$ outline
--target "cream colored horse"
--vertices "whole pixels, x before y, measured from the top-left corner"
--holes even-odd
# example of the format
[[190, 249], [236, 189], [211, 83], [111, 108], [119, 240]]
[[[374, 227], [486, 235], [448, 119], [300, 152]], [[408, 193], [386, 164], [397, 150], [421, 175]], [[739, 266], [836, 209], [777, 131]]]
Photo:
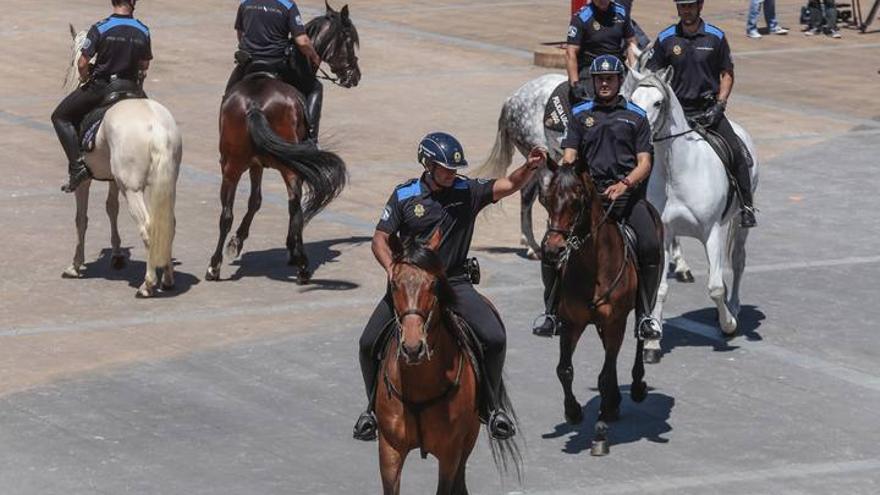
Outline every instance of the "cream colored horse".
[[[84, 156], [94, 179], [109, 181], [110, 185], [106, 206], [111, 225], [112, 266], [120, 269], [126, 261], [119, 247], [121, 242], [117, 227], [120, 191], [125, 197], [131, 214], [136, 223], [148, 253], [145, 278], [137, 293], [140, 297], [149, 297], [155, 294], [158, 283], [157, 269], [162, 268], [162, 288], [167, 290], [173, 288], [172, 244], [175, 232], [174, 210], [177, 180], [182, 154], [182, 139], [175, 120], [166, 108], [151, 99], [134, 99], [121, 101], [108, 110], [98, 131], [94, 150]], [[76, 220], [78, 238], [73, 263], [63, 273], [63, 277], [78, 278], [83, 276], [84, 250], [90, 180], [82, 183], [75, 192], [77, 209]], [[86, 38], [86, 31], [76, 33], [71, 25], [73, 41], [70, 66], [65, 82], [67, 92], [75, 90], [79, 80], [76, 63]]]

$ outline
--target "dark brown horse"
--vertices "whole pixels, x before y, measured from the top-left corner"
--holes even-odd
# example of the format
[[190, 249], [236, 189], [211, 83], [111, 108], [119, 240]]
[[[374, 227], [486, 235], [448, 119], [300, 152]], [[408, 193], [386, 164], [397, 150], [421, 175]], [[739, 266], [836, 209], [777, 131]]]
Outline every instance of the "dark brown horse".
[[[399, 494], [402, 469], [409, 451], [419, 448], [423, 458], [430, 454], [438, 458], [439, 474], [437, 494], [468, 494], [465, 478], [466, 465], [480, 430], [478, 403], [479, 381], [470, 357], [471, 352], [462, 337], [460, 323], [447, 309], [455, 296], [444, 275], [443, 263], [434, 250], [441, 240], [437, 230], [426, 246], [415, 242], [407, 242], [405, 248], [398, 242], [391, 243], [395, 258], [391, 287], [397, 329], [385, 347], [375, 401], [379, 432], [380, 471], [385, 494]], [[513, 441], [491, 441], [493, 457], [505, 467], [512, 460], [519, 474], [519, 454]]]
[[[572, 355], [587, 324], [595, 324], [605, 350], [605, 361], [597, 382], [601, 399], [592, 451], [593, 456], [608, 454], [607, 423], [618, 419], [621, 396], [618, 385], [616, 362], [625, 335], [627, 317], [634, 307], [637, 295], [637, 273], [634, 261], [627, 253], [624, 238], [616, 223], [608, 218], [608, 210], [604, 210], [598, 191], [588, 173], [576, 171], [567, 165], [557, 170], [549, 186], [548, 207], [550, 224], [543, 245], [545, 259], [557, 262], [560, 271], [559, 292], [559, 316], [563, 322], [560, 337], [560, 359], [556, 371], [565, 393], [564, 407], [566, 420], [572, 424], [579, 424], [583, 418], [581, 406], [572, 392], [573, 372]], [[644, 341], [638, 340], [635, 362], [632, 372], [633, 382], [629, 393], [635, 402], [642, 402], [647, 394], [642, 357]]]
[[[261, 182], [264, 167], [279, 170], [287, 188], [289, 219], [287, 242], [289, 264], [298, 267], [298, 283], [308, 283], [311, 274], [303, 243], [303, 226], [339, 195], [346, 182], [345, 164], [336, 154], [320, 150], [306, 139], [307, 133], [302, 93], [277, 78], [256, 76], [247, 78], [233, 88], [220, 107], [220, 164], [222, 169], [220, 235], [206, 275], [207, 280], [219, 280], [223, 245], [233, 223], [233, 207], [237, 185], [244, 172], [249, 171], [251, 190], [247, 211], [237, 231], [227, 246], [227, 255], [234, 258], [240, 254], [254, 217], [262, 204]], [[327, 14], [308, 22], [306, 29], [318, 53], [338, 78], [335, 82], [344, 87], [356, 86], [361, 76], [355, 52], [359, 42], [357, 32], [350, 19], [347, 5], [338, 13], [327, 5]]]

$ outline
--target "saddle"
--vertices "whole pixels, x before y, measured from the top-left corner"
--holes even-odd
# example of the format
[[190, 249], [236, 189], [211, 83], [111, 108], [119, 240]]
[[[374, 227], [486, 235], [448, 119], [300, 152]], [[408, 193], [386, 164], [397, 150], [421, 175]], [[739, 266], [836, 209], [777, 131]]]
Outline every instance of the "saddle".
[[138, 83], [123, 79], [117, 79], [110, 82], [105, 96], [99, 105], [85, 116], [80, 123], [78, 131], [80, 140], [80, 148], [85, 153], [93, 151], [95, 147], [98, 130], [106, 113], [112, 106], [121, 101], [129, 99], [142, 99], [148, 97]]
[[[724, 215], [726, 215], [733, 203], [733, 199], [737, 196], [738, 186], [736, 179], [730, 171], [733, 165], [734, 156], [734, 144], [728, 143], [720, 134], [712, 130], [704, 128], [700, 126], [693, 126], [694, 131], [707, 141], [719, 157], [723, 164], [729, 183], [727, 199]], [[754, 165], [754, 161], [745, 144], [737, 135], [737, 142], [735, 145], [738, 146], [746, 160], [748, 169], [751, 169]]]
[[571, 103], [569, 98], [570, 92], [570, 85], [568, 81], [564, 81], [552, 92], [545, 109], [543, 121], [545, 128], [552, 131], [561, 133], [565, 132], [571, 113]]

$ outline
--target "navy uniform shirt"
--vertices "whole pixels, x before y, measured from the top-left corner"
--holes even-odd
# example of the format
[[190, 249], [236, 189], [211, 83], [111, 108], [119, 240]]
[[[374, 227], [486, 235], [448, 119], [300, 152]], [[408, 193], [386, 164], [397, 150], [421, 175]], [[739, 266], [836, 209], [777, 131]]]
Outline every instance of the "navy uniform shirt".
[[140, 63], [152, 59], [150, 35], [148, 28], [138, 20], [129, 15], [114, 14], [109, 17], [97, 23], [90, 28], [81, 53], [89, 59], [96, 56], [95, 66], [91, 74], [93, 78], [106, 80], [113, 76], [137, 81]]
[[732, 71], [734, 67], [729, 46], [723, 31], [712, 25], [701, 21], [699, 28], [693, 35], [685, 34], [679, 24], [670, 26], [659, 34], [647, 65], [650, 70], [655, 71], [671, 65], [674, 69], [672, 88], [686, 111], [702, 110], [705, 105], [704, 98], [706, 94], [717, 95], [720, 87], [720, 76], [722, 71], [728, 70]]
[[630, 173], [637, 165], [637, 153], [651, 153], [653, 149], [650, 125], [644, 110], [619, 95], [617, 100], [609, 106], [600, 105], [593, 101], [587, 101], [573, 108], [571, 120], [562, 141], [562, 149], [577, 149], [579, 159], [587, 165], [590, 174], [597, 182], [618, 181]]
[[305, 33], [305, 26], [300, 13], [295, 3], [288, 0], [245, 0], [240, 3], [235, 23], [235, 29], [242, 33], [239, 48], [258, 58], [282, 58], [289, 44], [291, 35], [295, 37]]
[[572, 16], [568, 33], [567, 44], [580, 46], [578, 63], [579, 71], [589, 68], [590, 63], [596, 56], [608, 54], [616, 56], [623, 60], [622, 46], [625, 40], [635, 35], [628, 9], [613, 0], [606, 11], [602, 12], [592, 4], [587, 5], [578, 12]]
[[415, 237], [422, 241], [426, 241], [438, 226], [443, 237], [438, 252], [450, 276], [460, 271], [466, 261], [478, 213], [485, 207], [494, 202], [493, 188], [495, 180], [479, 179], [470, 179], [463, 177], [457, 177], [452, 187], [432, 192], [423, 175], [420, 179], [413, 179], [397, 187], [388, 200], [376, 229], [392, 235], [399, 234], [403, 237]]

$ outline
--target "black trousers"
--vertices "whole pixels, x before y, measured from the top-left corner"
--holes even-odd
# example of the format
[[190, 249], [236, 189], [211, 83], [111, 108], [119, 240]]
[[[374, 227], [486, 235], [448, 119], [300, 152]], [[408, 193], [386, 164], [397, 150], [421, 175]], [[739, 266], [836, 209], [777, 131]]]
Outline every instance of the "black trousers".
[[[469, 323], [484, 347], [485, 365], [489, 386], [493, 388], [493, 393], [497, 398], [506, 351], [506, 331], [500, 318], [491, 306], [483, 299], [470, 282], [453, 279], [449, 280], [456, 297], [456, 301], [452, 309]], [[383, 350], [377, 348], [377, 342], [384, 329], [394, 318], [393, 303], [388, 292], [376, 307], [363, 332], [359, 344], [359, 357], [367, 395], [370, 399], [377, 378], [380, 360], [379, 355]]]
[[751, 208], [753, 205], [753, 199], [750, 174], [748, 163], [743, 148], [739, 143], [739, 139], [726, 116], [723, 116], [713, 130], [721, 135], [733, 151], [733, 160], [731, 173], [737, 181], [740, 197], [745, 206]]
[[814, 29], [824, 29], [828, 31], [836, 29], [837, 21], [837, 12], [835, 0], [810, 0], [809, 4], [811, 8], [811, 12], [809, 24], [809, 28]]
[[109, 83], [101, 80], [94, 80], [72, 92], [60, 102], [52, 114], [51, 119], [57, 135], [69, 163], [76, 162], [80, 157], [80, 146], [78, 132], [78, 128], [83, 118], [103, 101], [108, 91]]

